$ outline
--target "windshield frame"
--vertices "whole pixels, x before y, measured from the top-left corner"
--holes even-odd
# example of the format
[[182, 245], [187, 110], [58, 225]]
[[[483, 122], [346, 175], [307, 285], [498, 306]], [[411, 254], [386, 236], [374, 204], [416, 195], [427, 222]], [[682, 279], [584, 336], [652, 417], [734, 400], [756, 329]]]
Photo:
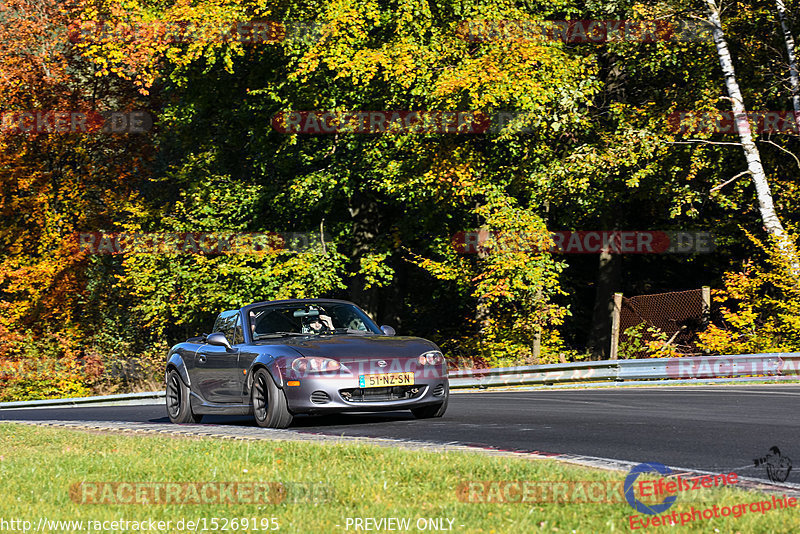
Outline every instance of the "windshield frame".
[[247, 323], [247, 333], [252, 341], [262, 341], [268, 339], [279, 339], [285, 336], [278, 336], [274, 333], [263, 332], [259, 334], [255, 333], [254, 314], [271, 309], [283, 309], [287, 310], [298, 309], [307, 309], [311, 306], [325, 309], [342, 307], [352, 309], [357, 318], [362, 321], [367, 330], [356, 332], [352, 330], [344, 331], [340, 328], [324, 331], [303, 333], [299, 332], [295, 335], [302, 336], [339, 335], [383, 335], [382, 330], [361, 308], [351, 302], [335, 300], [300, 300], [296, 301], [285, 301], [248, 306], [245, 315]]

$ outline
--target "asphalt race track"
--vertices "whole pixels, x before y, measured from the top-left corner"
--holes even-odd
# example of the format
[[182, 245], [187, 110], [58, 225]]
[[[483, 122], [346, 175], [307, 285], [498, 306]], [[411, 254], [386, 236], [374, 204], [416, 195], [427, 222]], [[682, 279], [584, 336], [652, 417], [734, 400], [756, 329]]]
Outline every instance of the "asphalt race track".
[[[408, 412], [397, 412], [296, 418], [290, 430], [325, 434], [387, 438], [490, 447], [511, 450], [583, 455], [638, 462], [659, 462], [667, 465], [721, 473], [735, 471], [741, 475], [766, 480], [766, 468], [753, 466], [753, 459], [766, 455], [772, 446], [779, 447], [781, 454], [795, 460], [796, 467], [790, 474], [787, 483], [800, 484], [800, 389], [799, 385], [708, 386], [651, 388], [620, 388], [573, 390], [544, 390], [509, 392], [454, 393], [451, 397], [448, 411], [442, 419], [417, 420]], [[14, 410], [0, 410], [0, 420], [51, 420], [116, 421], [168, 423], [164, 406], [157, 405], [138, 406], [90, 407]], [[250, 417], [204, 416], [203, 424], [256, 426]]]

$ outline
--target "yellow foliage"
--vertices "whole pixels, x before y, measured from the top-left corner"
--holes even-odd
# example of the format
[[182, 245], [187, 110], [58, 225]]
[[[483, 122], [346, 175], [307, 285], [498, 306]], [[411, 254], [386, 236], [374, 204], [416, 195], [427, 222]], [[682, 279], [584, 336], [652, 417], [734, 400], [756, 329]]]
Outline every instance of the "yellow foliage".
[[699, 334], [701, 348], [707, 352], [722, 354], [740, 354], [770, 352], [788, 352], [800, 349], [800, 285], [791, 254], [787, 254], [786, 250], [795, 250], [796, 239], [792, 237], [779, 244], [775, 239], [766, 245], [748, 233], [749, 238], [766, 254], [766, 265], [759, 265], [752, 260], [745, 262], [741, 271], [725, 273], [724, 282], [725, 288], [714, 293], [714, 302], [719, 303], [723, 322], [719, 325], [710, 325], [706, 331]]

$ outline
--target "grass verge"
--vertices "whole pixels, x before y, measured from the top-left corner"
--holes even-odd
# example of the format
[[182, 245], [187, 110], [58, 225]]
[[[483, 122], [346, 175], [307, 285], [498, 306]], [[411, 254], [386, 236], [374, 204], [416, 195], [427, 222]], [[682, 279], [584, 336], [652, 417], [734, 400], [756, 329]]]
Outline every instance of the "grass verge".
[[[0, 427], [0, 476], [4, 492], [0, 504], [0, 529], [21, 531], [26, 524], [39, 532], [203, 532], [266, 532], [278, 525], [277, 532], [397, 532], [399, 524], [364, 522], [364, 518], [408, 520], [409, 532], [631, 532], [630, 515], [640, 515], [622, 498], [613, 503], [504, 503], [470, 502], [469, 486], [459, 494], [469, 481], [591, 481], [620, 486], [626, 474], [577, 467], [550, 461], [517, 459], [458, 452], [421, 452], [365, 445], [202, 439], [98, 433], [3, 423]], [[698, 520], [682, 526], [648, 527], [649, 532], [797, 532], [800, 521], [797, 507], [760, 513], [748, 510], [743, 516]], [[679, 495], [676, 504], [661, 516], [709, 507], [739, 506], [773, 498], [728, 487], [698, 490]], [[503, 498], [504, 487], [513, 500], [524, 499], [514, 486], [489, 484], [471, 494], [473, 499]], [[225, 493], [225, 483], [239, 482], [244, 494]], [[84, 521], [81, 525], [54, 525], [52, 521]], [[136, 504], [158, 497], [161, 503]], [[157, 521], [171, 521], [171, 525], [159, 525]], [[255, 504], [252, 491], [260, 494]], [[362, 519], [360, 530], [354, 519]], [[187, 521], [198, 523], [187, 529]]]

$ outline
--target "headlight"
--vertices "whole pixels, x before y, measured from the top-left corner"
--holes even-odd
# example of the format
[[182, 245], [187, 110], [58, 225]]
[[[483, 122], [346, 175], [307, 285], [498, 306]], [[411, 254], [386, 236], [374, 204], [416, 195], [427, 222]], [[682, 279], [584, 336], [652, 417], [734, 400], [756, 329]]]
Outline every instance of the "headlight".
[[313, 357], [302, 357], [294, 360], [291, 366], [292, 370], [300, 373], [311, 372], [323, 372], [336, 371], [342, 368], [341, 364], [337, 361], [329, 358]]
[[424, 353], [418, 357], [418, 363], [421, 365], [437, 365], [441, 364], [444, 360], [442, 353], [438, 351], [431, 351]]

